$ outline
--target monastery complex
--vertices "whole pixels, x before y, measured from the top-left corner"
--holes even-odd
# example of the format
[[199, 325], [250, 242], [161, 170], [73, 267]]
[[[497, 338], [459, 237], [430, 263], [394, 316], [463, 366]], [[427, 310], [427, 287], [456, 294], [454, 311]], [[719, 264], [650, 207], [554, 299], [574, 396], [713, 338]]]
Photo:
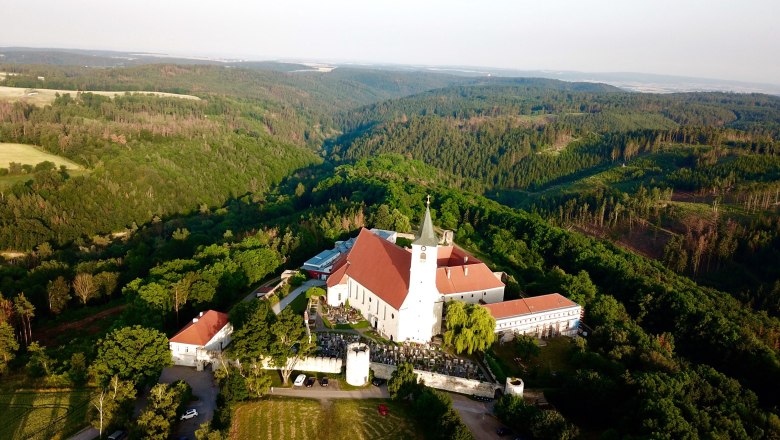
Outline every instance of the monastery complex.
[[427, 206], [422, 223], [409, 250], [394, 244], [395, 234], [384, 231], [362, 229], [346, 251], [328, 260], [327, 303], [332, 306], [346, 304], [358, 310], [373, 328], [390, 340], [425, 343], [441, 333], [445, 303], [452, 300], [484, 305], [496, 320], [496, 332], [504, 334], [520, 333], [543, 337], [558, 335], [576, 336], [583, 308], [558, 293], [508, 301], [504, 301], [503, 273], [493, 271], [484, 263], [454, 245], [450, 239], [440, 240], [434, 230], [429, 208]]

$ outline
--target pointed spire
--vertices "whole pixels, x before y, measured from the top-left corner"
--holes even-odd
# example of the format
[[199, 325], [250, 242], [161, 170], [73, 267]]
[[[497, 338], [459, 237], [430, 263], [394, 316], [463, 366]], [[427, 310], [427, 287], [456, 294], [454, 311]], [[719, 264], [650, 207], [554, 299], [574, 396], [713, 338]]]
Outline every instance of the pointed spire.
[[430, 213], [430, 196], [427, 195], [426, 209], [423, 221], [417, 234], [416, 239], [413, 244], [424, 246], [438, 246], [438, 239], [434, 231]]

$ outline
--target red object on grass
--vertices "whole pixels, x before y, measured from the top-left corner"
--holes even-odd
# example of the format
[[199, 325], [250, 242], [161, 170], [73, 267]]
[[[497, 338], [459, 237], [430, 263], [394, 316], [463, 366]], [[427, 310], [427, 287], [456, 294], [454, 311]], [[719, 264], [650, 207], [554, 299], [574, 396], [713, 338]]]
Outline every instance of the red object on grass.
[[386, 416], [389, 414], [389, 410], [387, 406], [384, 404], [380, 404], [378, 407], [378, 411], [380, 415], [385, 416]]

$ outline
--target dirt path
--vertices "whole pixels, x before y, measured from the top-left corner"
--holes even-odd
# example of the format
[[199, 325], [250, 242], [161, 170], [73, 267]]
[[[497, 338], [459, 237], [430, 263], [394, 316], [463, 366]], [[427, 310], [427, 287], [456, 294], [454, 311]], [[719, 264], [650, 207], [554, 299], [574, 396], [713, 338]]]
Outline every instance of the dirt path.
[[33, 334], [35, 340], [39, 341], [42, 345], [47, 346], [54, 342], [57, 336], [65, 332], [75, 330], [82, 330], [87, 328], [96, 321], [121, 313], [127, 306], [125, 303], [102, 311], [77, 321], [64, 323], [54, 327], [40, 330]]

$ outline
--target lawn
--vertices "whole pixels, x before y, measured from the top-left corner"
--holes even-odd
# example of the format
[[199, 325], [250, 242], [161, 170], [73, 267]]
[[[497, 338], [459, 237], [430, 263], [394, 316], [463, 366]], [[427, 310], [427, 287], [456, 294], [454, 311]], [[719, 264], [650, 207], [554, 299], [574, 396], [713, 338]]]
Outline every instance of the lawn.
[[29, 439], [38, 440], [61, 439], [66, 438], [88, 424], [88, 415], [90, 390], [83, 389], [67, 391], [35, 391], [4, 393], [0, 393], [0, 439]]
[[[491, 349], [493, 355], [507, 376], [519, 376], [526, 382], [526, 386], [533, 387], [543, 386], [548, 380], [549, 376], [554, 375], [561, 371], [570, 371], [574, 368], [570, 365], [570, 354], [573, 348], [572, 339], [561, 336], [544, 340], [539, 356], [532, 356], [526, 359], [521, 359], [513, 341], [501, 344], [495, 343]], [[519, 358], [519, 362], [514, 360]]]
[[42, 162], [47, 161], [53, 162], [56, 166], [65, 165], [68, 169], [77, 170], [83, 167], [67, 159], [44, 151], [33, 145], [13, 143], [6, 143], [0, 142], [0, 167], [7, 168], [10, 162], [14, 162], [22, 164], [36, 165]]
[[[337, 399], [325, 402], [307, 399], [273, 398], [239, 406], [234, 415], [230, 435], [231, 439], [237, 440], [261, 438], [294, 440], [301, 439], [333, 440], [406, 439], [422, 438], [416, 433], [414, 424], [407, 419], [405, 410], [393, 402], [380, 399], [352, 400]], [[378, 415], [377, 406], [382, 402], [390, 408], [389, 416]]]
[[[40, 106], [51, 105], [54, 101], [58, 92], [60, 95], [69, 94], [74, 97], [78, 92], [74, 90], [46, 89], [40, 88], [28, 88], [0, 86], [0, 100], [12, 102], [25, 102], [33, 105]], [[169, 93], [145, 91], [134, 91], [130, 92], [122, 91], [87, 91], [90, 93], [114, 98], [113, 97], [127, 93], [150, 95], [162, 97], [173, 97], [187, 99], [200, 100], [197, 96]]]

